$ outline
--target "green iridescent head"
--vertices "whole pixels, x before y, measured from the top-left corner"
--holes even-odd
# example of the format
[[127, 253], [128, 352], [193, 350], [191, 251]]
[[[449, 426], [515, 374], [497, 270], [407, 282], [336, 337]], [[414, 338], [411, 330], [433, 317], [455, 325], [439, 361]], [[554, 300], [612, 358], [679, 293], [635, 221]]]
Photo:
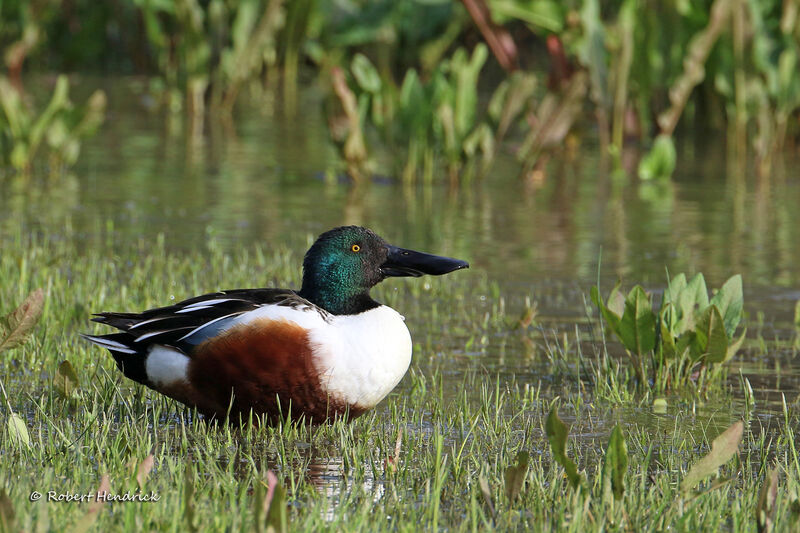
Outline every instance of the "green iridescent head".
[[336, 228], [322, 234], [307, 252], [303, 264], [303, 283], [299, 294], [313, 303], [334, 314], [356, 314], [380, 305], [369, 296], [369, 289], [387, 277], [401, 276], [441, 275], [470, 266], [465, 261], [398, 248], [391, 245], [369, 229], [357, 226], [345, 226]]

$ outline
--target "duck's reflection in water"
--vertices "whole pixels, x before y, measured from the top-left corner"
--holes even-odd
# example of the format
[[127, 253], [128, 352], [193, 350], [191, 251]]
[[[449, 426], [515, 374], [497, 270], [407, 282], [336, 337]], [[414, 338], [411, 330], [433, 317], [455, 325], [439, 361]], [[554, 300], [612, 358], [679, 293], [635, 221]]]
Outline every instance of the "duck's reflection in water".
[[[311, 457], [306, 470], [306, 478], [318, 492], [326, 498], [328, 504], [324, 507], [323, 514], [324, 519], [328, 521], [334, 520], [338, 507], [354, 499], [370, 498], [374, 504], [383, 498], [385, 491], [385, 487], [383, 479], [384, 464], [371, 464], [367, 461], [355, 468], [346, 468], [343, 457]], [[356, 476], [352, 475], [355, 469], [362, 469], [363, 475]], [[355, 476], [361, 479], [354, 482]]]

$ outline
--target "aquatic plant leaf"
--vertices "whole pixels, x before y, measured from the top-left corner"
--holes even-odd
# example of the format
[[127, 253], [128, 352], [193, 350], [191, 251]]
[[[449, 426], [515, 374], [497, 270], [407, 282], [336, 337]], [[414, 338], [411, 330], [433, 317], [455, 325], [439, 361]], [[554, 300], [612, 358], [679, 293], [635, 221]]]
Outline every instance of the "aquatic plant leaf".
[[605, 452], [603, 467], [603, 481], [604, 493], [611, 492], [615, 500], [620, 500], [625, 493], [624, 478], [627, 471], [628, 463], [628, 454], [626, 442], [620, 426], [616, 425], [611, 433], [608, 445]]
[[759, 497], [756, 508], [756, 523], [758, 533], [769, 533], [773, 530], [775, 518], [778, 483], [778, 472], [777, 468], [772, 468], [767, 475], [761, 488], [759, 493]]
[[582, 477], [577, 471], [577, 467], [573, 461], [566, 456], [566, 442], [568, 433], [568, 429], [564, 422], [558, 416], [557, 411], [557, 407], [553, 406], [548, 415], [545, 425], [545, 429], [554, 459], [563, 467], [572, 488], [576, 488], [580, 485]]
[[734, 333], [742, 318], [743, 300], [742, 283], [742, 279], [741, 275], [735, 275], [728, 279], [710, 301], [710, 304], [717, 306], [724, 322], [726, 332], [729, 339], [733, 337]]
[[54, 387], [61, 397], [67, 399], [78, 397], [79, 383], [78, 377], [72, 365], [68, 360], [64, 360], [59, 365], [54, 380]]
[[662, 306], [668, 303], [676, 303], [678, 299], [678, 295], [684, 290], [687, 284], [685, 273], [680, 273], [671, 279], [668, 285], [664, 292], [662, 302]]
[[382, 85], [380, 76], [377, 70], [365, 55], [358, 53], [353, 57], [351, 64], [351, 70], [356, 81], [361, 89], [367, 92], [374, 94], [379, 92]]
[[529, 107], [536, 88], [536, 77], [529, 73], [518, 71], [511, 74], [511, 76], [500, 84], [491, 97], [488, 109], [490, 117], [497, 125], [496, 135], [498, 140], [502, 139], [514, 121]]
[[621, 291], [620, 293], [621, 282], [619, 280], [612, 289], [608, 298], [607, 303], [609, 310], [619, 317], [621, 318], [624, 313], [625, 307], [625, 298]]
[[88, 506], [88, 510], [68, 531], [71, 533], [84, 533], [90, 529], [96, 522], [100, 511], [105, 503], [106, 497], [111, 491], [109, 477], [104, 474], [101, 479], [100, 484], [96, 492], [96, 497], [92, 499]]
[[11, 500], [5, 490], [6, 489], [0, 489], [0, 531], [9, 532], [16, 531], [14, 526], [16, 517]]
[[517, 19], [526, 23], [534, 31], [541, 29], [556, 33], [562, 31], [565, 23], [565, 13], [560, 3], [550, 0], [536, 0], [523, 2], [512, 0], [494, 0], [487, 3], [492, 13], [492, 19], [500, 25], [511, 19]]
[[678, 334], [695, 329], [699, 313], [705, 310], [708, 306], [708, 298], [706, 285], [702, 273], [697, 273], [677, 295], [676, 305], [678, 310], [678, 319], [674, 327], [674, 333]]
[[638, 167], [638, 174], [641, 180], [668, 179], [674, 171], [676, 165], [677, 155], [673, 140], [671, 135], [661, 134], [657, 136], [651, 149], [641, 160]]
[[619, 324], [620, 338], [628, 351], [642, 355], [655, 348], [655, 315], [652, 310], [650, 299], [642, 287], [637, 285], [630, 292], [625, 300], [625, 310]]
[[[624, 309], [624, 298], [618, 290], [619, 286], [619, 281], [612, 291], [608, 299], [609, 307], [604, 303], [601, 297], [597, 286], [593, 286], [590, 291], [590, 296], [593, 301], [605, 320], [609, 329], [618, 337], [620, 336], [620, 322]], [[620, 299], [622, 306], [619, 305]]]
[[745, 339], [747, 330], [746, 327], [742, 332], [738, 339], [729, 344], [724, 362], [726, 362], [734, 357], [738, 351], [741, 347]]
[[692, 466], [682, 482], [680, 487], [684, 491], [690, 491], [699, 483], [704, 479], [716, 473], [720, 467], [726, 463], [736, 454], [743, 435], [744, 424], [741, 420], [736, 422], [713, 440], [711, 450], [708, 454]]
[[27, 447], [30, 445], [30, 439], [28, 430], [25, 421], [17, 414], [13, 412], [10, 412], [7, 421], [7, 425], [9, 433], [9, 436], [16, 444]]
[[666, 414], [668, 405], [666, 398], [656, 398], [653, 402], [653, 412], [659, 414]]
[[523, 487], [528, 468], [529, 460], [529, 454], [524, 451], [519, 451], [514, 462], [517, 464], [507, 467], [504, 473], [505, 488], [507, 497], [510, 501], [514, 501], [520, 493]]
[[44, 291], [40, 288], [31, 293], [21, 305], [14, 311], [0, 321], [0, 352], [20, 346], [26, 342], [33, 328], [40, 318], [43, 310], [44, 300]]
[[678, 358], [682, 358], [686, 351], [690, 350], [694, 360], [698, 359], [703, 353], [699, 347], [699, 343], [696, 340], [697, 335], [695, 331], [685, 331], [676, 339], [676, 353]]
[[286, 497], [286, 490], [279, 483], [277, 477], [272, 471], [267, 471], [268, 490], [265, 502], [266, 510], [266, 523], [267, 531], [271, 530], [276, 532], [285, 533], [288, 531], [288, 519]]
[[671, 359], [676, 357], [677, 351], [674, 334], [669, 325], [671, 317], [675, 307], [670, 303], [660, 311], [659, 318], [660, 337], [662, 354], [667, 359]]
[[709, 362], [718, 363], [724, 362], [727, 357], [728, 351], [728, 341], [722, 317], [718, 309], [715, 305], [710, 305], [703, 313], [698, 321], [695, 340], [700, 351]]
[[581, 64], [587, 67], [590, 74], [591, 96], [593, 101], [600, 107], [606, 109], [610, 107], [612, 99], [608, 79], [608, 49], [606, 45], [606, 27], [602, 21], [599, 0], [582, 0], [580, 11], [580, 20], [583, 36], [576, 44], [577, 53]]
[[478, 97], [477, 89], [479, 74], [488, 57], [488, 48], [483, 43], [479, 43], [473, 50], [472, 55], [467, 59], [466, 52], [462, 55], [458, 53], [463, 49], [456, 50], [451, 60], [452, 64], [451, 71], [455, 76], [454, 82], [455, 88], [453, 105], [455, 133], [459, 139], [463, 139], [475, 125], [475, 119]]
[[706, 283], [702, 273], [697, 273], [687, 284], [685, 291], [687, 295], [689, 304], [692, 306], [697, 306], [700, 310], [704, 310], [709, 304], [708, 292]]

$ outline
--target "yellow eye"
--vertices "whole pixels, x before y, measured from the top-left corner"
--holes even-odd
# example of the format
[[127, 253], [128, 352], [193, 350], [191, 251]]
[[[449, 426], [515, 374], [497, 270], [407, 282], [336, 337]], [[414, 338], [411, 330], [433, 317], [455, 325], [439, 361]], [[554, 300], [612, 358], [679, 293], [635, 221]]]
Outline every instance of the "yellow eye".
[[360, 245], [356, 244], [353, 244], [351, 248], [352, 251], [355, 252], [359, 252], [361, 248]]

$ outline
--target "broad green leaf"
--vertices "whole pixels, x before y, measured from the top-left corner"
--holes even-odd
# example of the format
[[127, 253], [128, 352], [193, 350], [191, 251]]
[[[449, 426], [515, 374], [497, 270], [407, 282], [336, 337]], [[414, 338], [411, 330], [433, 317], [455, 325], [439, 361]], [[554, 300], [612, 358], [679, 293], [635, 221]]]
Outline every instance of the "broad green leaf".
[[682, 491], [690, 491], [699, 483], [704, 479], [716, 473], [720, 467], [729, 461], [736, 453], [742, 438], [744, 426], [742, 421], [738, 421], [713, 440], [711, 451], [704, 457], [693, 465], [685, 477], [681, 484]]
[[526, 451], [521, 451], [516, 455], [515, 465], [508, 466], [504, 473], [505, 488], [507, 497], [510, 501], [514, 501], [522, 490], [527, 472], [529, 461], [529, 455]]
[[593, 301], [605, 320], [609, 329], [618, 337], [620, 336], [619, 329], [621, 314], [617, 314], [608, 308], [602, 300], [597, 286], [593, 286], [590, 290], [590, 296]]
[[743, 303], [742, 280], [741, 275], [736, 275], [728, 279], [725, 283], [710, 301], [710, 305], [716, 305], [723, 319], [728, 339], [733, 338], [736, 328], [741, 320], [742, 316]]
[[636, 286], [630, 292], [625, 301], [625, 311], [619, 324], [620, 338], [627, 349], [641, 356], [649, 351], [653, 350], [655, 346], [655, 315], [652, 310], [650, 300], [642, 287]]
[[570, 484], [574, 489], [580, 485], [582, 477], [578, 472], [575, 463], [566, 456], [566, 443], [568, 432], [567, 426], [564, 423], [558, 416], [556, 406], [553, 406], [550, 411], [546, 420], [545, 429], [550, 445], [552, 454], [554, 458], [564, 469]]
[[663, 305], [667, 303], [676, 303], [678, 296], [685, 288], [687, 283], [685, 273], [680, 273], [673, 278], [669, 283], [668, 287], [665, 289], [662, 304]]
[[628, 465], [628, 453], [626, 443], [621, 429], [618, 424], [612, 431], [605, 454], [603, 469], [603, 482], [604, 492], [609, 490], [613, 493], [614, 499], [620, 500], [625, 492], [624, 479]]
[[675, 324], [673, 329], [674, 333], [679, 334], [696, 328], [696, 322], [701, 312], [707, 308], [708, 304], [708, 299], [706, 286], [703, 274], [697, 273], [678, 294], [676, 303], [679, 313], [679, 319]]
[[707, 361], [715, 363], [720, 363], [726, 360], [728, 352], [728, 339], [725, 330], [724, 323], [719, 311], [715, 305], [710, 305], [705, 311], [698, 322], [696, 333], [696, 338]]
[[661, 134], [657, 136], [651, 149], [641, 160], [638, 167], [638, 174], [641, 180], [668, 179], [672, 174], [676, 165], [677, 155], [673, 140], [671, 136], [666, 134]]
[[759, 497], [756, 508], [756, 523], [758, 533], [769, 533], [773, 530], [775, 519], [778, 482], [778, 471], [776, 467], [769, 471], [759, 492]]
[[362, 54], [358, 53], [353, 57], [351, 64], [351, 70], [356, 81], [362, 90], [374, 94], [379, 92], [382, 84], [380, 76], [375, 68], [367, 57]]
[[67, 399], [73, 398], [78, 396], [79, 381], [76, 373], [70, 362], [68, 360], [64, 360], [59, 365], [54, 380], [54, 387], [61, 397]]
[[706, 283], [702, 273], [698, 273], [688, 282], [685, 290], [691, 297], [691, 302], [701, 310], [704, 310], [709, 304], [708, 292]]
[[20, 446], [28, 447], [30, 444], [30, 439], [28, 430], [25, 422], [18, 414], [11, 412], [9, 415], [7, 422], [8, 430], [10, 439]]
[[734, 357], [742, 345], [746, 335], [747, 330], [746, 327], [741, 334], [738, 339], [729, 344], [725, 360], [722, 362], [726, 362]]
[[619, 280], [612, 289], [607, 300], [607, 304], [610, 311], [620, 318], [623, 316], [625, 308], [625, 297], [620, 291], [621, 282]]
[[494, 20], [501, 24], [511, 19], [518, 19], [532, 26], [532, 30], [541, 29], [556, 33], [561, 31], [565, 23], [565, 10], [561, 3], [551, 0], [535, 0], [523, 2], [512, 0], [495, 0], [488, 3]]
[[31, 331], [38, 321], [41, 316], [44, 304], [44, 291], [40, 288], [31, 293], [19, 307], [5, 318], [0, 320], [0, 352], [19, 346], [25, 343], [29, 336]]
[[665, 414], [667, 411], [668, 404], [666, 399], [662, 398], [656, 398], [653, 402], [653, 412], [659, 414]]
[[673, 331], [669, 328], [669, 318], [674, 310], [674, 306], [670, 303], [666, 308], [662, 306], [659, 323], [660, 327], [660, 335], [662, 351], [663, 356], [667, 359], [672, 359], [678, 354]]

